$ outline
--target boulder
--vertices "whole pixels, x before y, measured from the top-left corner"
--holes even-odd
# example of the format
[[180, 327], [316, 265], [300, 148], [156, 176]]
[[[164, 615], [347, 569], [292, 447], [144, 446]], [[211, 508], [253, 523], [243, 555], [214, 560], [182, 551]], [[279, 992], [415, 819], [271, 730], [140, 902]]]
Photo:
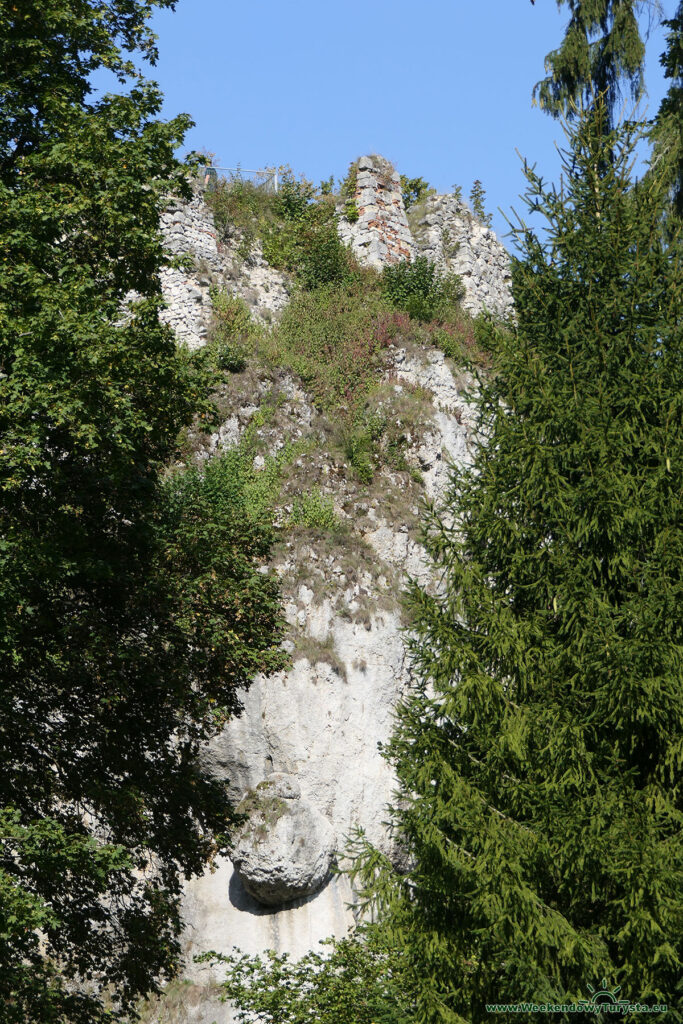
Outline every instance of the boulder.
[[249, 816], [237, 832], [231, 851], [231, 859], [247, 892], [265, 906], [279, 906], [296, 899], [313, 894], [320, 889], [328, 877], [335, 850], [335, 835], [331, 824], [313, 805], [302, 799], [299, 784], [293, 776], [274, 772], [245, 795], [238, 809]]

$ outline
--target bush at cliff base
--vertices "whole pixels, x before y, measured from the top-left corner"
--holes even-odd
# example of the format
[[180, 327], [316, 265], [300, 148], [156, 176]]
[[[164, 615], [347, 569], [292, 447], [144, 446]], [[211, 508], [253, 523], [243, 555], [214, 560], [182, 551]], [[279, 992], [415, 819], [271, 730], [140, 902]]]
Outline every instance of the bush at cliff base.
[[411, 1024], [413, 1017], [413, 998], [404, 969], [404, 953], [387, 942], [382, 932], [372, 929], [362, 929], [357, 933], [345, 939], [323, 941], [319, 951], [312, 951], [295, 961], [287, 954], [278, 954], [271, 950], [260, 956], [251, 957], [237, 950], [227, 955], [208, 953], [197, 958], [199, 962], [208, 962], [225, 968], [225, 979], [221, 984], [221, 996], [234, 1006], [237, 1020], [245, 1023], [257, 1019], [265, 1024], [346, 1024]]

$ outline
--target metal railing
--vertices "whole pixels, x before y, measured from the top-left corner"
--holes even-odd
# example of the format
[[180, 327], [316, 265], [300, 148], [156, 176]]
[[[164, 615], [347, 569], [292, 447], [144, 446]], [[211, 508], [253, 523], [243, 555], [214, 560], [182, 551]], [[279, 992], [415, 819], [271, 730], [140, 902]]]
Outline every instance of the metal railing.
[[277, 169], [272, 168], [253, 170], [245, 169], [238, 166], [234, 168], [212, 166], [199, 169], [199, 176], [205, 186], [209, 188], [217, 182], [219, 178], [238, 181], [249, 180], [249, 176], [256, 187], [277, 193], [279, 188], [279, 178]]

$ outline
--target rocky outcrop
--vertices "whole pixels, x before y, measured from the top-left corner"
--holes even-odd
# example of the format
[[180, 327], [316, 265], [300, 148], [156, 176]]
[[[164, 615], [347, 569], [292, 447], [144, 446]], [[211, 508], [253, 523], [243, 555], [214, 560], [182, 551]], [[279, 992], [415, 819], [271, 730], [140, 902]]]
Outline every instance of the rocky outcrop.
[[[400, 415], [400, 404], [410, 396], [422, 403], [404, 453], [411, 472], [382, 467], [371, 486], [357, 483], [332, 439], [335, 425], [322, 421], [300, 381], [281, 370], [253, 365], [227, 382], [220, 397], [225, 419], [197, 456], [205, 459], [238, 442], [248, 427], [262, 447], [253, 464], [257, 472], [288, 445], [300, 446], [284, 486], [279, 514], [284, 522], [301, 496], [315, 491], [332, 504], [339, 529], [284, 534], [269, 570], [280, 578], [292, 668], [268, 678], [259, 677], [241, 697], [244, 709], [202, 752], [206, 764], [248, 816], [227, 857], [218, 857], [209, 872], [186, 883], [183, 905], [186, 975], [192, 985], [193, 1011], [178, 1024], [230, 1024], [232, 1010], [215, 999], [215, 983], [222, 972], [193, 964], [194, 954], [237, 947], [250, 954], [272, 949], [299, 957], [328, 935], [344, 936], [354, 922], [353, 895], [346, 876], [329, 872], [334, 857], [344, 867], [347, 836], [359, 825], [375, 845], [395, 860], [400, 858], [385, 823], [394, 785], [392, 771], [380, 752], [392, 734], [395, 704], [412, 683], [402, 633], [401, 582], [407, 573], [429, 585], [430, 569], [419, 536], [420, 502], [443, 497], [451, 464], [467, 464], [474, 416], [464, 394], [471, 381], [456, 372], [443, 353], [403, 343], [392, 349], [382, 384], [386, 416]], [[227, 282], [232, 293], [247, 296], [254, 285], [253, 315], [260, 316], [286, 299], [286, 280], [253, 255], [252, 262], [236, 260], [237, 239], [218, 240], [200, 195], [188, 207], [168, 211], [165, 231], [172, 250], [194, 252], [194, 272], [166, 279], [169, 321], [190, 346], [202, 345], [210, 311], [209, 289], [212, 282]], [[429, 243], [434, 230], [459, 218], [472, 253], [480, 253], [477, 230], [458, 206], [432, 203], [418, 218], [437, 217], [415, 246], [409, 231], [395, 172], [375, 159], [358, 162], [356, 197], [360, 217], [346, 237], [361, 259], [379, 264], [430, 251], [446, 270], [454, 255]], [[473, 255], [472, 289], [481, 269]], [[495, 294], [493, 269], [486, 294]], [[257, 415], [267, 401], [269, 416]]]
[[339, 205], [339, 235], [361, 263], [381, 269], [384, 265], [424, 256], [436, 264], [443, 273], [456, 273], [461, 277], [465, 291], [463, 307], [474, 315], [485, 310], [500, 318], [511, 316], [513, 306], [510, 285], [509, 255], [490, 227], [476, 219], [466, 203], [455, 195], [430, 195], [406, 214], [398, 175], [390, 164], [379, 156], [361, 157], [350, 171], [350, 187], [345, 202]]
[[192, 956], [211, 949], [226, 950], [236, 946], [251, 954], [270, 948], [299, 957], [329, 935], [343, 936], [354, 923], [353, 896], [346, 875], [327, 875], [332, 853], [343, 868], [349, 835], [360, 825], [372, 843], [394, 860], [401, 858], [385, 825], [395, 780], [381, 751], [392, 735], [395, 705], [412, 682], [402, 635], [401, 581], [406, 571], [429, 584], [430, 570], [419, 539], [419, 501], [424, 497], [441, 498], [448, 480], [448, 464], [468, 462], [473, 413], [463, 393], [472, 381], [456, 374], [442, 352], [396, 346], [386, 370], [385, 387], [397, 404], [414, 388], [424, 405], [424, 422], [406, 452], [415, 480], [384, 467], [370, 487], [358, 484], [332, 448], [304, 390], [293, 378], [264, 369], [235, 393], [235, 409], [207, 444], [208, 453], [237, 442], [267, 395], [278, 415], [257, 429], [265, 451], [277, 453], [286, 438], [297, 438], [307, 455], [294, 462], [283, 499], [285, 515], [298, 495], [315, 486], [331, 502], [342, 527], [334, 533], [289, 534], [275, 551], [272, 568], [281, 581], [292, 668], [269, 678], [258, 677], [242, 698], [244, 709], [205, 749], [204, 760], [238, 803], [247, 794], [248, 825], [233, 847], [232, 858], [217, 858], [213, 871], [187, 883], [184, 901], [186, 974], [196, 986], [206, 1023], [230, 1024], [230, 1007], [211, 1001], [211, 988], [222, 972], [192, 965]]
[[490, 228], [475, 218], [466, 203], [454, 195], [432, 195], [410, 209], [409, 218], [417, 252], [436, 264], [444, 272], [453, 272], [459, 275], [465, 288], [463, 307], [474, 315], [485, 310], [500, 318], [511, 316], [513, 307], [508, 253]]
[[360, 158], [353, 167], [350, 176], [350, 185], [345, 206], [340, 207], [339, 233], [343, 242], [348, 245], [362, 264], [381, 268], [385, 265], [413, 258], [415, 249], [402, 198], [399, 175], [390, 163], [380, 156], [366, 156]]
[[335, 834], [329, 821], [310, 803], [302, 799], [300, 786], [294, 776], [274, 772], [246, 794], [237, 809], [249, 816], [234, 838], [231, 853], [235, 869], [247, 892], [263, 905], [281, 907], [292, 900], [318, 892], [329, 875], [335, 848]]
[[246, 259], [238, 254], [240, 239], [236, 236], [219, 238], [211, 211], [207, 205], [201, 188], [195, 184], [193, 199], [189, 202], [173, 200], [161, 217], [161, 228], [166, 248], [171, 255], [187, 257], [189, 265], [186, 270], [166, 266], [161, 273], [161, 285], [167, 308], [161, 312], [161, 319], [173, 328], [179, 340], [193, 350], [205, 344], [212, 315], [211, 287], [216, 287], [244, 299], [254, 320], [268, 323], [281, 312], [289, 301], [289, 286], [286, 276], [271, 268], [264, 260], [258, 242], [254, 244]]
[[192, 266], [184, 270], [168, 267], [161, 271], [162, 290], [167, 305], [160, 318], [172, 327], [181, 342], [193, 350], [205, 343], [212, 310], [209, 287], [213, 278], [217, 280], [223, 275], [223, 262], [218, 253], [217, 235], [212, 214], [204, 202], [201, 192], [197, 191], [191, 202], [173, 201], [162, 216], [161, 225], [166, 247], [173, 256], [191, 255]]
[[[444, 272], [454, 272], [461, 277], [465, 289], [464, 308], [475, 315], [485, 309], [503, 319], [512, 313], [508, 254], [491, 229], [476, 219], [464, 202], [453, 195], [432, 195], [411, 209], [408, 218], [403, 202], [399, 176], [391, 164], [379, 156], [361, 157], [354, 166], [347, 201], [339, 206], [338, 230], [341, 238], [362, 264], [380, 269], [385, 265], [425, 255]], [[271, 268], [264, 259], [258, 241], [254, 241], [247, 256], [241, 253], [241, 235], [228, 230], [219, 237], [202, 189], [195, 185], [191, 202], [172, 201], [162, 217], [161, 225], [166, 247], [173, 256], [188, 256], [188, 269], [166, 267], [161, 274], [163, 294], [168, 307], [160, 315], [191, 350], [205, 345], [212, 314], [211, 287], [215, 286], [244, 299], [254, 320], [269, 323], [277, 318], [289, 300], [290, 286], [286, 275]]]

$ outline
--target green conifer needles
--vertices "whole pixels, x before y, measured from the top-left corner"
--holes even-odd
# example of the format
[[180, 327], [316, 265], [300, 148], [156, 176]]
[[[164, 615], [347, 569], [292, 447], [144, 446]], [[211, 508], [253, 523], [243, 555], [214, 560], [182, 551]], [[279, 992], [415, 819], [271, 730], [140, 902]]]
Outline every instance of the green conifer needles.
[[654, 173], [670, 182], [672, 205], [670, 213], [680, 221], [683, 217], [683, 0], [679, 4], [673, 17], [664, 23], [668, 30], [666, 38], [667, 47], [660, 57], [660, 63], [664, 70], [664, 77], [670, 81], [668, 90], [662, 101], [658, 114], [652, 125], [651, 138], [653, 145], [652, 165]]
[[541, 107], [556, 117], [563, 115], [571, 117], [573, 105], [583, 101], [592, 102], [599, 95], [605, 97], [610, 112], [614, 112], [623, 82], [629, 83], [632, 99], [637, 100], [642, 95], [645, 46], [638, 26], [638, 9], [644, 5], [638, 0], [557, 0], [557, 7], [569, 6], [570, 17], [561, 46], [547, 55], [545, 62], [547, 77], [535, 85], [534, 96]]
[[414, 631], [410, 646], [419, 684], [402, 705], [389, 754], [401, 784], [393, 824], [409, 855], [409, 873], [390, 886], [376, 858], [365, 861], [366, 879], [374, 872], [387, 927], [405, 942], [419, 992], [419, 1022], [490, 1020], [486, 1004], [570, 1002], [604, 977], [631, 1000], [673, 1003], [680, 974], [681, 896], [680, 794], [683, 705], [681, 681], [681, 533], [683, 269], [661, 237], [659, 222], [665, 188], [633, 185], [628, 171], [634, 140], [632, 130], [606, 131], [604, 106], [578, 120], [565, 158], [563, 190], [550, 189], [527, 167], [527, 206], [545, 215], [548, 233], [542, 238], [521, 222], [515, 232], [522, 253], [512, 266], [517, 323], [512, 332], [490, 326], [496, 369], [479, 384], [480, 436], [472, 469], [453, 472], [446, 516], [430, 512], [424, 538], [443, 584], [437, 596], [412, 586]]

